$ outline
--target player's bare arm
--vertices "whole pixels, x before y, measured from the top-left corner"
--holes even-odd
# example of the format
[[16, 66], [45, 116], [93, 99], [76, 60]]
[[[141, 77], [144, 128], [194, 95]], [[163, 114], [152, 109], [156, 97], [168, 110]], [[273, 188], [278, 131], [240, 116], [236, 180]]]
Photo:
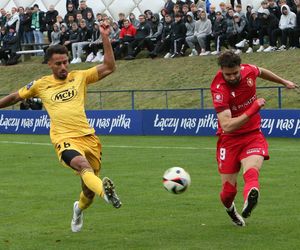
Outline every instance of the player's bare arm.
[[259, 98], [254, 102], [253, 103], [247, 111], [241, 115], [236, 117], [232, 117], [232, 115], [230, 109], [227, 109], [223, 111], [218, 113], [217, 115], [220, 125], [222, 129], [225, 133], [231, 133], [243, 126], [246, 122], [247, 123], [250, 117], [258, 112], [265, 105], [265, 101], [263, 98]]
[[110, 26], [106, 23], [102, 24], [104, 25], [99, 26], [100, 32], [102, 37], [104, 53], [104, 63], [97, 66], [98, 76], [99, 74], [99, 80], [114, 72], [115, 68], [115, 60], [113, 51], [109, 38], [110, 30]]
[[22, 100], [23, 100], [19, 95], [18, 91], [13, 93], [12, 93], [6, 96], [1, 99], [0, 100], [0, 108], [4, 108], [10, 106], [11, 106]]
[[266, 80], [281, 84], [285, 86], [286, 88], [291, 89], [299, 88], [299, 86], [295, 83], [291, 81], [285, 79], [277, 75], [271, 71], [267, 69], [261, 68], [259, 68], [261, 73], [259, 77]]

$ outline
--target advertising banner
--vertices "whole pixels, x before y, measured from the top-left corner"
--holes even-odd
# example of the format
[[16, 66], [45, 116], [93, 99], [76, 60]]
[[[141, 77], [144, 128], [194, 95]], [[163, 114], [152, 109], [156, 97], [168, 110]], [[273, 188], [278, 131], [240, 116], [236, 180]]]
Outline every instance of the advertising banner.
[[[95, 128], [97, 134], [108, 135], [182, 135], [206, 136], [215, 135], [217, 128], [217, 117], [215, 111], [211, 109], [197, 110], [123, 110], [87, 111], [88, 120], [91, 126]], [[45, 111], [26, 111], [0, 110], [0, 133], [5, 134], [48, 134], [50, 127], [50, 119]], [[269, 137], [287, 137], [300, 138], [300, 110], [261, 110], [262, 122], [261, 127], [264, 134]]]

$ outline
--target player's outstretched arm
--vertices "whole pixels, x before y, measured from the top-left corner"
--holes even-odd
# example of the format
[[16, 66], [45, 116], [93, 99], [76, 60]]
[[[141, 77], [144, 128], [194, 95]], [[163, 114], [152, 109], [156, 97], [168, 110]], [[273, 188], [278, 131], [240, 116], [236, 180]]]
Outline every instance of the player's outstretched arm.
[[260, 67], [260, 71], [261, 73], [259, 77], [264, 79], [270, 81], [284, 85], [286, 88], [291, 89], [299, 88], [299, 86], [295, 83], [291, 81], [287, 80], [283, 78], [282, 78], [271, 71], [267, 69], [261, 68]]
[[251, 117], [260, 111], [260, 110], [265, 104], [265, 100], [262, 98], [258, 98], [260, 99], [255, 100], [249, 108], [241, 115], [236, 117], [232, 117], [232, 115], [230, 109], [227, 109], [223, 111], [218, 113], [217, 115], [220, 125], [222, 129], [225, 133], [231, 133], [243, 126], [244, 124], [248, 122], [250, 117]]
[[99, 26], [100, 31], [103, 43], [104, 55], [104, 60], [103, 64], [98, 65], [97, 68], [99, 79], [101, 79], [112, 73], [115, 69], [115, 60], [113, 51], [109, 38], [110, 31], [110, 27], [108, 23], [104, 23], [103, 25]]
[[0, 108], [4, 108], [15, 104], [20, 101], [23, 100], [20, 96], [18, 92], [19, 91], [12, 93], [0, 99]]

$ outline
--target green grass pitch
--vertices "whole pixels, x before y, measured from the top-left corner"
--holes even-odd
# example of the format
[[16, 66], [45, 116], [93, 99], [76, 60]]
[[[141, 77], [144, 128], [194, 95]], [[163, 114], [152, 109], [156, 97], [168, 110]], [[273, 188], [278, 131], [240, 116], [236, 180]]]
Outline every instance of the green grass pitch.
[[[300, 192], [299, 139], [269, 139], [271, 160], [265, 163], [260, 175], [261, 195], [258, 206], [249, 219], [245, 228], [238, 228], [232, 225], [219, 200], [220, 181], [215, 160], [216, 137], [102, 136], [103, 150], [103, 161], [102, 176], [109, 176], [116, 184], [118, 193], [122, 200], [124, 206], [118, 210], [97, 199], [84, 215], [84, 227], [80, 233], [72, 233], [70, 229], [73, 202], [77, 199], [80, 191], [80, 181], [73, 171], [63, 167], [59, 164], [48, 136], [10, 135], [0, 135], [1, 164], [0, 169], [0, 249], [88, 249], [256, 249], [299, 249], [300, 245]], [[163, 189], [162, 176], [165, 170], [173, 166], [181, 166], [191, 174], [192, 183], [189, 189], [181, 195], [174, 195]], [[242, 179], [240, 175], [239, 180], [239, 192], [235, 203], [240, 211], [242, 207]]]

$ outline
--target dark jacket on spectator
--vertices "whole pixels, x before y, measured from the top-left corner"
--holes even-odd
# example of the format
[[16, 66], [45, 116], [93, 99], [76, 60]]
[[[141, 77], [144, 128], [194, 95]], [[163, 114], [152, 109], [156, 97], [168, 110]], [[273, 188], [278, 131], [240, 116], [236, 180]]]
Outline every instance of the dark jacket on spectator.
[[280, 8], [276, 5], [272, 7], [268, 7], [268, 10], [271, 12], [269, 13], [273, 13], [278, 19], [280, 19], [281, 13]]
[[32, 30], [31, 25], [31, 13], [25, 13], [20, 20], [20, 26], [22, 26], [24, 32], [28, 32]]
[[14, 33], [8, 33], [4, 36], [3, 41], [3, 49], [10, 49], [12, 53], [16, 53], [14, 52], [19, 51], [19, 45], [20, 43], [19, 38], [16, 32], [12, 32]]
[[61, 32], [60, 35], [60, 44], [62, 44], [62, 46], [65, 42], [70, 40], [70, 32], [68, 30], [65, 32]]
[[94, 16], [92, 8], [88, 7], [84, 8], [86, 9], [78, 10], [81, 12], [83, 19], [86, 19], [87, 17], [87, 13], [90, 12], [92, 13], [93, 19], [94, 17]]
[[53, 24], [56, 23], [56, 18], [58, 14], [58, 11], [56, 10], [52, 10], [54, 11], [48, 11], [46, 12], [45, 21], [47, 26], [47, 30], [51, 30], [52, 32], [53, 28]]
[[73, 4], [73, 5], [76, 11], [78, 9], [79, 5], [79, 0], [67, 0], [66, 3], [66, 10], [69, 3]]
[[261, 28], [265, 28], [269, 30], [273, 30], [277, 29], [279, 25], [279, 21], [275, 15], [271, 13], [269, 14], [267, 19], [262, 18], [260, 19], [261, 27]]
[[174, 40], [181, 38], [185, 38], [187, 29], [185, 24], [182, 19], [181, 21], [177, 22], [174, 22], [172, 25], [172, 31], [171, 35]]
[[216, 18], [213, 28], [213, 32], [212, 33], [214, 37], [216, 37], [222, 34], [225, 34], [227, 29], [227, 23], [225, 19], [226, 18], [223, 18], [218, 21]]
[[69, 42], [70, 40], [71, 42], [72, 43], [80, 42], [80, 30], [78, 27], [78, 29], [74, 31], [75, 30], [70, 30]]
[[165, 4], [164, 7], [167, 11], [168, 14], [173, 14], [173, 8], [175, 4], [174, 3], [172, 0], [168, 0]]
[[92, 30], [87, 28], [86, 26], [85, 28], [81, 28], [79, 31], [79, 39], [82, 43], [82, 41], [87, 41], [91, 40], [92, 36]]
[[145, 23], [140, 23], [140, 24], [136, 31], [135, 39], [143, 39], [147, 37], [151, 34], [151, 28], [148, 22], [143, 22]]
[[165, 22], [161, 25], [163, 25], [162, 30], [161, 40], [165, 41], [165, 40], [170, 38], [172, 31], [172, 22], [169, 23]]
[[[45, 17], [45, 13], [41, 11], [40, 11], [36, 13], [34, 13], [32, 14], [31, 21], [32, 21], [31, 24], [31, 28], [34, 29], [38, 29], [42, 32], [43, 32], [47, 30], [46, 27]], [[35, 21], [37, 17], [38, 14], [39, 16], [39, 27], [36, 26]]]

